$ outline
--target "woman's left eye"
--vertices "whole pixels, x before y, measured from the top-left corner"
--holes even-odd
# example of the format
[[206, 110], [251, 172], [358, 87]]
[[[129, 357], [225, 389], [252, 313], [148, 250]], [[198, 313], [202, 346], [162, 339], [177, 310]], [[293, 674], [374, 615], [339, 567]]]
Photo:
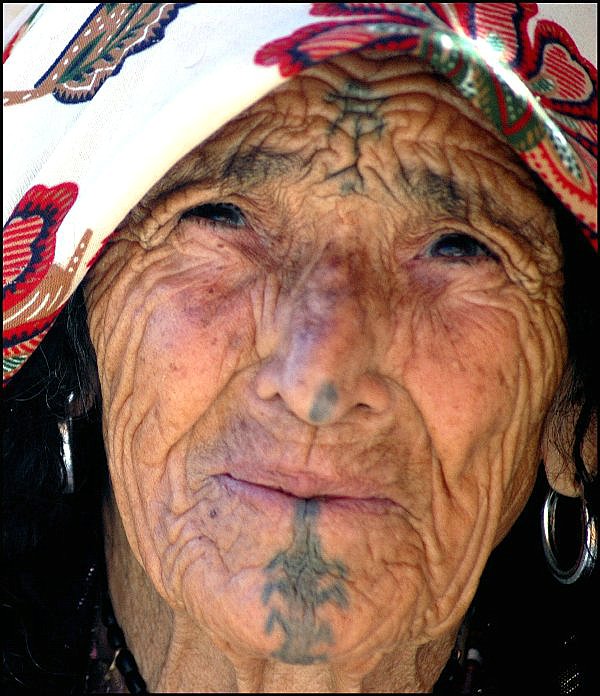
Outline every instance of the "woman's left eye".
[[246, 220], [244, 215], [240, 208], [233, 204], [229, 203], [206, 203], [190, 209], [184, 212], [181, 217], [182, 219], [199, 218], [207, 220], [220, 225], [232, 227], [242, 227], [246, 225]]
[[495, 254], [484, 244], [468, 234], [455, 232], [443, 235], [430, 245], [426, 251], [425, 256], [433, 258], [464, 259], [479, 257], [497, 258]]

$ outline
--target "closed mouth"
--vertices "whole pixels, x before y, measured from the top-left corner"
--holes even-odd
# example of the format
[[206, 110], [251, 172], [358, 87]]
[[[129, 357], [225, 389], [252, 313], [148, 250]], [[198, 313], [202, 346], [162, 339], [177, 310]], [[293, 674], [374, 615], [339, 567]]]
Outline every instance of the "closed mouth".
[[311, 485], [301, 484], [294, 486], [287, 482], [283, 485], [269, 485], [239, 478], [229, 473], [225, 473], [216, 477], [230, 494], [248, 497], [259, 502], [270, 503], [296, 503], [302, 500], [313, 500], [330, 508], [348, 509], [357, 512], [381, 512], [397, 505], [388, 498], [366, 495], [346, 494], [342, 492], [333, 494], [324, 492], [330, 485], [320, 486], [312, 480]]

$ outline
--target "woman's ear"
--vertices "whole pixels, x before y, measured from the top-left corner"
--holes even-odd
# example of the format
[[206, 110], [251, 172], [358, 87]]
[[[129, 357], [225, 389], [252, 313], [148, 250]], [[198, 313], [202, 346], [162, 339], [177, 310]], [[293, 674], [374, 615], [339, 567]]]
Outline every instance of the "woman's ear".
[[[577, 472], [573, 454], [576, 426], [581, 410], [579, 406], [570, 404], [566, 406], [564, 402], [561, 407], [554, 405], [549, 414], [546, 422], [542, 439], [542, 456], [545, 467], [547, 479], [551, 487], [559, 493], [567, 496], [574, 497], [580, 496], [582, 492], [581, 485], [577, 479]], [[597, 414], [593, 413], [588, 427], [583, 438], [580, 451], [583, 461], [589, 473], [595, 475], [598, 469], [597, 424]]]

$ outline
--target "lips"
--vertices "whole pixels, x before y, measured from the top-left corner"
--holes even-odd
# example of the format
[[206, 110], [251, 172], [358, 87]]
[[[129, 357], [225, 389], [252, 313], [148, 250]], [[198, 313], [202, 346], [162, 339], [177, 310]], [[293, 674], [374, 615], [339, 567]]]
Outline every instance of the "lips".
[[254, 475], [252, 481], [227, 472], [216, 477], [230, 495], [240, 496], [256, 504], [295, 504], [300, 500], [313, 499], [329, 508], [337, 508], [368, 512], [382, 512], [396, 505], [390, 499], [372, 494], [367, 486], [356, 483], [340, 483], [305, 475], [293, 476], [266, 476], [259, 482]]

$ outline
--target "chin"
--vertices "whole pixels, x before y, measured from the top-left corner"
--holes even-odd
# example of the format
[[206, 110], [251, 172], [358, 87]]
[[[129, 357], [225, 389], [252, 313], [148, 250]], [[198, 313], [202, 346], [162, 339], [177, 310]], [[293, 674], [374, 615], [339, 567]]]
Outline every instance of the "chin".
[[[292, 665], [340, 664], [363, 663], [392, 650], [400, 643], [410, 639], [418, 623], [415, 619], [415, 608], [423, 605], [422, 586], [413, 570], [405, 569], [403, 582], [398, 583], [397, 576], [379, 565], [363, 569], [354, 562], [352, 569], [342, 560], [348, 550], [342, 546], [337, 554], [331, 553], [332, 545], [306, 533], [301, 543], [302, 530], [295, 527], [285, 546], [279, 543], [250, 547], [255, 565], [246, 560], [245, 567], [240, 567], [240, 554], [236, 554], [238, 566], [231, 569], [219, 554], [198, 554], [195, 561], [189, 562], [180, 584], [185, 614], [197, 625], [207, 632], [214, 644], [232, 660], [248, 659], [271, 660]], [[272, 536], [277, 537], [277, 530], [272, 530]]]

